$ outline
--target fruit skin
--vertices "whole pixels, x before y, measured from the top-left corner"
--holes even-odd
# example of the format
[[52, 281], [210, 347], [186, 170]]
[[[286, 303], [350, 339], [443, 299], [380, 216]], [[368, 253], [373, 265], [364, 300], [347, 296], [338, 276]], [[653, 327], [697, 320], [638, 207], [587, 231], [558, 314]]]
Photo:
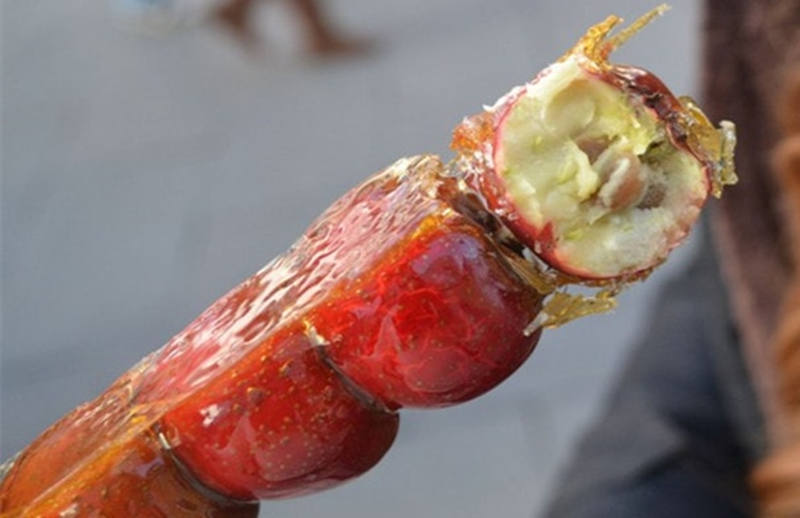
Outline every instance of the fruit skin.
[[523, 283], [504, 261], [501, 254], [473, 224], [460, 215], [453, 215], [422, 231], [395, 256], [382, 263], [375, 273], [331, 301], [313, 315], [312, 321], [318, 332], [329, 339], [328, 353], [332, 361], [356, 384], [388, 406], [439, 407], [451, 405], [481, 395], [506, 378], [528, 357], [539, 338], [540, 330], [526, 335], [525, 330], [540, 310], [541, 296]]
[[[382, 457], [395, 436], [399, 406], [445, 406], [482, 394], [511, 374], [531, 352], [540, 333], [523, 333], [540, 308], [541, 295], [521, 280], [478, 224], [454, 210], [450, 197], [459, 196], [454, 179], [443, 176], [443, 164], [434, 156], [407, 159], [352, 190], [317, 220], [290, 252], [239, 288], [250, 295], [233, 292], [224, 314], [245, 312], [235, 321], [241, 335], [251, 336], [253, 326], [277, 312], [285, 315], [252, 339], [255, 346], [229, 370], [203, 385], [191, 398], [165, 414], [160, 423], [177, 456], [209, 487], [238, 498], [264, 498], [292, 496], [332, 486], [364, 472]], [[304, 286], [282, 302], [263, 294], [273, 275], [289, 288]], [[291, 274], [278, 266], [287, 262], [294, 265]], [[186, 375], [172, 372], [170, 379], [186, 380]], [[260, 301], [249, 309], [240, 309], [255, 298]]]
[[[516, 237], [552, 267], [563, 273], [582, 279], [610, 280], [614, 278], [577, 268], [558, 255], [551, 222], [537, 226], [526, 220], [516, 206], [497, 167], [497, 154], [501, 144], [502, 128], [515, 103], [542, 78], [550, 72], [546, 69], [525, 85], [514, 89], [498, 101], [492, 109], [464, 119], [454, 131], [451, 146], [460, 156], [461, 161], [469, 163], [467, 181], [471, 187], [482, 194], [487, 208], [500, 218]], [[699, 199], [687, 200], [686, 216], [679, 215], [680, 231], [673, 235], [669, 250], [679, 245], [696, 218], [712, 189], [712, 171], [719, 167], [713, 158], [691, 140], [691, 132], [702, 123], [693, 120], [699, 113], [690, 113], [688, 108], [672, 94], [656, 76], [646, 70], [630, 66], [604, 64], [599, 66], [587, 58], [578, 61], [588, 76], [607, 83], [629, 95], [633, 103], [641, 106], [665, 125], [670, 142], [677, 148], [693, 156], [703, 167], [706, 195]], [[656, 265], [643, 265], [639, 270], [625, 272], [625, 276], [634, 276]], [[670, 251], [665, 249], [664, 256]]]
[[267, 341], [238, 363], [233, 371], [215, 379], [196, 393], [192, 399], [166, 414], [161, 421], [163, 433], [178, 458], [209, 487], [230, 497], [247, 500], [293, 496], [331, 487], [361, 474], [373, 466], [391, 446], [398, 429], [398, 415], [371, 406], [354, 395], [336, 372], [326, 365], [301, 327], [291, 326], [272, 335]]
[[[140, 362], [94, 402], [52, 426], [52, 433], [28, 447], [14, 469], [25, 477], [41, 472], [34, 483], [13, 475], [3, 482], [0, 511], [21, 512], [53, 489], [62, 511], [77, 502], [85, 506], [117, 470], [144, 474], [138, 485], [151, 487], [159, 478], [148, 475], [153, 459], [179, 467], [167, 473], [182, 480], [181, 469], [203, 490], [229, 506], [251, 506], [240, 501], [298, 495], [333, 486], [369, 470], [391, 446], [398, 428], [397, 408], [404, 406], [431, 407], [446, 406], [478, 396], [507, 378], [531, 354], [541, 332], [526, 330], [541, 308], [543, 295], [521, 277], [511, 251], [499, 244], [477, 214], [463, 208], [471, 204], [438, 158], [428, 155], [402, 160], [350, 191], [325, 212], [290, 250], [220, 299], [162, 348]], [[123, 516], [143, 498], [132, 486], [129, 499], [108, 500], [104, 513]], [[135, 456], [143, 440], [151, 454]], [[222, 505], [210, 496], [208, 506]], [[57, 466], [47, 465], [50, 457], [57, 459]]]
[[106, 392], [95, 400], [80, 406], [51, 426], [21, 453], [0, 485], [0, 513], [4, 517], [62, 518], [67, 517], [112, 517], [121, 516], [190, 518], [201, 516], [212, 518], [255, 518], [258, 514], [258, 503], [239, 502], [212, 495], [186, 474], [170, 453], [166, 451], [151, 428], [146, 425], [147, 417], [136, 415], [127, 405], [130, 394], [129, 376], [125, 375]]

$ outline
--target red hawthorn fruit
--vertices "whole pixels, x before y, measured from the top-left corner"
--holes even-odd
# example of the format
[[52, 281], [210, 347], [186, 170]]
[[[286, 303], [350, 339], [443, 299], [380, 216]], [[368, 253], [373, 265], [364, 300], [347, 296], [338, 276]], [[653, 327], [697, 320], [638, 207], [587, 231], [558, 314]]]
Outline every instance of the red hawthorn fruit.
[[382, 458], [396, 435], [400, 407], [442, 407], [477, 397], [509, 377], [532, 352], [547, 318], [560, 322], [591, 311], [565, 302], [567, 295], [553, 292], [565, 283], [612, 284], [628, 281], [657, 265], [684, 238], [709, 193], [719, 195], [722, 185], [736, 181], [732, 166], [733, 128], [729, 122], [716, 130], [690, 100], [675, 98], [658, 79], [642, 69], [608, 64], [607, 54], [664, 9], [658, 8], [615, 36], [607, 36], [619, 19], [612, 17], [592, 28], [573, 50], [525, 86], [515, 88], [494, 106], [458, 125], [452, 139], [458, 158], [447, 166], [431, 154], [403, 159], [359, 185], [330, 207], [291, 249], [225, 295], [164, 346], [123, 375], [106, 392], [56, 422], [0, 472], [0, 512], [3, 517], [152, 516], [253, 517], [257, 512], [256, 499], [298, 495], [333, 486], [362, 474]]

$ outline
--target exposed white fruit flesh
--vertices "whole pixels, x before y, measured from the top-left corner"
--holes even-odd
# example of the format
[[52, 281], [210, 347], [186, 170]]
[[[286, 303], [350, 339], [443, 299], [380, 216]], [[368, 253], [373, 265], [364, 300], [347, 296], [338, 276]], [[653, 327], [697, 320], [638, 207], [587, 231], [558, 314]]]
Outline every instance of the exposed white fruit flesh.
[[506, 185], [509, 198], [517, 214], [527, 225], [539, 231], [551, 224], [554, 244], [546, 259], [568, 271], [596, 277], [609, 277], [641, 270], [657, 263], [683, 238], [694, 221], [708, 192], [708, 184], [703, 166], [690, 152], [672, 145], [662, 122], [637, 100], [588, 72], [579, 65], [580, 56], [572, 56], [552, 66], [514, 102], [498, 128], [494, 166]]

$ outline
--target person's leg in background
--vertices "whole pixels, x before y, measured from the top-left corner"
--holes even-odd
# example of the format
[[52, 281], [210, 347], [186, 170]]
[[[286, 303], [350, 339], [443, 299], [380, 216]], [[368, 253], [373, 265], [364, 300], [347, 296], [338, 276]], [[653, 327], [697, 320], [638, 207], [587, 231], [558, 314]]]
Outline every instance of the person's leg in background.
[[[368, 41], [354, 38], [344, 34], [335, 29], [324, 12], [318, 0], [287, 0], [297, 15], [307, 34], [307, 44], [310, 51], [315, 54], [320, 55], [345, 54], [356, 53], [367, 49]], [[214, 18], [225, 28], [241, 43], [246, 47], [251, 48], [260, 41], [252, 25], [252, 14], [257, 0], [226, 0], [215, 11]]]

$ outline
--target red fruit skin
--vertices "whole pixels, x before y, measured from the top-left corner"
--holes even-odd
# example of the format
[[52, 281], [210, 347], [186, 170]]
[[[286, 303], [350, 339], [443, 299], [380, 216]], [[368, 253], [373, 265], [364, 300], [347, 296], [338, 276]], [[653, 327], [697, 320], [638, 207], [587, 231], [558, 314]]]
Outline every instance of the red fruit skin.
[[261, 346], [241, 360], [232, 371], [215, 379], [193, 395], [192, 400], [167, 413], [161, 421], [162, 431], [178, 457], [208, 486], [228, 496], [245, 500], [293, 496], [331, 487], [365, 472], [379, 460], [393, 442], [398, 426], [398, 416], [372, 407], [354, 395], [337, 373], [325, 364], [303, 328], [292, 326], [274, 334]]
[[183, 516], [183, 507], [207, 515], [250, 516], [256, 507], [245, 500], [299, 495], [332, 486], [364, 473], [384, 455], [397, 434], [399, 406], [439, 407], [476, 397], [503, 381], [530, 355], [540, 334], [526, 331], [541, 309], [542, 296], [512, 268], [511, 251], [499, 247], [491, 233], [437, 157], [423, 156], [401, 161], [352, 190], [325, 212], [290, 250], [221, 298], [163, 347], [140, 362], [97, 399], [62, 419], [25, 451], [1, 486], [0, 509], [21, 516], [53, 516], [79, 509], [79, 516], [159, 516]]
[[[514, 105], [527, 90], [548, 73], [546, 68], [532, 82], [513, 90], [501, 100], [492, 112], [485, 112], [465, 119], [455, 130], [451, 147], [461, 155], [463, 159], [470, 160], [475, 171], [467, 176], [467, 183], [483, 195], [488, 208], [501, 219], [517, 238], [551, 266], [563, 273], [582, 279], [612, 279], [575, 267], [559, 255], [550, 221], [539, 228], [526, 220], [509, 194], [504, 180], [499, 172], [498, 153], [503, 126]], [[627, 93], [665, 124], [670, 141], [674, 146], [691, 154], [704, 166], [705, 179], [708, 187], [705, 198], [698, 200], [687, 200], [687, 205], [692, 204], [699, 209], [704, 205], [711, 187], [710, 172], [715, 166], [707, 157], [698, 155], [688, 144], [688, 135], [681, 121], [686, 110], [678, 100], [658, 78], [648, 71], [637, 67], [615, 65], [605, 69], [586, 69], [587, 73]], [[681, 221], [683, 231], [673, 236], [671, 248], [678, 246], [694, 222], [694, 218]], [[490, 160], [476, 161], [470, 158], [477, 152], [491, 156]], [[632, 270], [624, 275], [631, 276], [641, 272]], [[640, 270], [646, 270], [655, 265], [644, 265]]]
[[193, 518], [200, 516], [211, 518], [256, 518], [259, 504], [232, 501], [203, 490], [191, 476], [187, 477], [172, 455], [165, 451], [151, 428], [147, 408], [141, 415], [128, 406], [134, 376], [125, 375], [100, 397], [77, 408], [50, 427], [21, 453], [0, 485], [0, 514], [5, 517], [63, 518], [68, 517], [115, 517], [119, 516]]
[[[442, 164], [436, 157], [420, 157], [371, 179], [344, 196], [317, 220], [291, 251], [232, 292], [202, 321], [202, 329], [213, 329], [214, 343], [201, 343], [199, 332], [186, 334], [192, 345], [180, 347], [181, 361], [175, 363], [173, 350], [153, 373], [156, 383], [143, 386], [144, 397], [164, 393], [164, 387], [192, 387], [195, 374], [181, 369], [188, 364], [197, 372], [211, 364], [207, 350], [219, 347], [219, 339], [235, 335], [252, 343], [249, 353], [203, 382], [200, 388], [160, 419], [163, 432], [175, 453], [205, 485], [235, 498], [264, 498], [292, 496], [332, 486], [364, 472], [380, 459], [395, 437], [398, 416], [391, 411], [402, 405], [443, 406], [479, 395], [509, 376], [530, 353], [539, 336], [522, 332], [537, 314], [542, 297], [514, 273], [479, 225], [452, 209], [456, 180], [442, 176]], [[229, 324], [223, 315], [238, 315]]]
[[[241, 500], [297, 495], [332, 486], [363, 473], [382, 457], [395, 438], [399, 417], [391, 410], [400, 405], [443, 406], [479, 395], [509, 376], [532, 351], [539, 335], [524, 332], [540, 309], [542, 296], [518, 276], [486, 228], [458, 210], [466, 203], [456, 184], [437, 157], [423, 156], [402, 160], [349, 192], [324, 213], [292, 248], [220, 299], [162, 348], [140, 362], [97, 399], [65, 417], [24, 451], [0, 489], [0, 508], [17, 516], [51, 516], [78, 506], [92, 516], [96, 505], [108, 516], [153, 515], [181, 516], [179, 506], [187, 506], [213, 517], [220, 508], [230, 516], [251, 516], [254, 506]], [[148, 488], [160, 499], [153, 507], [138, 487]], [[107, 500], [110, 489], [119, 486], [128, 489]], [[352, 355], [370, 354], [362, 363]]]
[[442, 407], [464, 401], [485, 393], [515, 371], [532, 351], [540, 333], [526, 334], [525, 329], [539, 312], [541, 296], [522, 282], [506, 264], [500, 253], [472, 223], [462, 216], [455, 214], [429, 226], [390, 258], [382, 262], [375, 272], [332, 300], [313, 314], [312, 321], [319, 334], [329, 341], [328, 355], [344, 373], [364, 390], [377, 397], [387, 406]]

